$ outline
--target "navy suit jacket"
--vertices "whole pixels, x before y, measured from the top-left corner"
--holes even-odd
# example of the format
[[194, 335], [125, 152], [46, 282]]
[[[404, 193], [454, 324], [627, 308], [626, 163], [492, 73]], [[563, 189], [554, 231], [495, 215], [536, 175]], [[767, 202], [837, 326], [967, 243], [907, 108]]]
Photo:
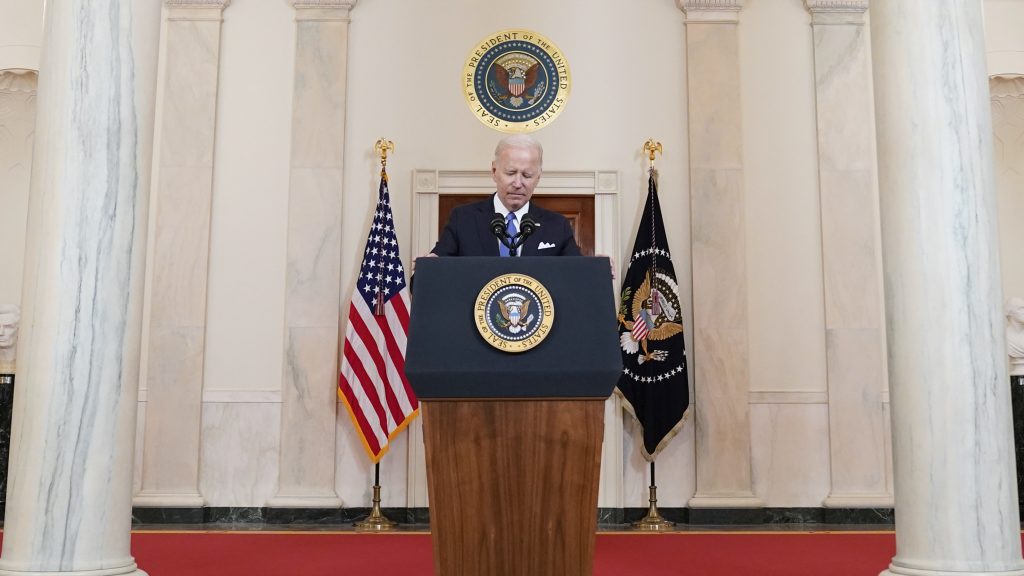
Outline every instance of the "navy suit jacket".
[[[440, 256], [499, 256], [498, 241], [491, 231], [490, 223], [494, 216], [493, 195], [485, 200], [457, 207], [453, 209], [437, 243], [431, 252]], [[580, 256], [581, 253], [574, 239], [572, 228], [566, 218], [560, 214], [552, 212], [531, 204], [528, 214], [536, 222], [540, 224], [520, 249], [519, 254], [523, 256]], [[543, 242], [545, 248], [540, 247]]]

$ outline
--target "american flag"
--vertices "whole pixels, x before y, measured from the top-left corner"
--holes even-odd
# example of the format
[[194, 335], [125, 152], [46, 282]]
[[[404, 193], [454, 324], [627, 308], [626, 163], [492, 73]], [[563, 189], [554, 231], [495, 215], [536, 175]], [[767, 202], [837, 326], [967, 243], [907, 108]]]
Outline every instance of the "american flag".
[[376, 212], [369, 232], [358, 279], [350, 305], [340, 374], [339, 395], [346, 406], [372, 461], [377, 463], [387, 451], [389, 442], [418, 414], [418, 402], [406, 378], [404, 368], [410, 305], [410, 299], [400, 256], [388, 191], [386, 172], [382, 170]]

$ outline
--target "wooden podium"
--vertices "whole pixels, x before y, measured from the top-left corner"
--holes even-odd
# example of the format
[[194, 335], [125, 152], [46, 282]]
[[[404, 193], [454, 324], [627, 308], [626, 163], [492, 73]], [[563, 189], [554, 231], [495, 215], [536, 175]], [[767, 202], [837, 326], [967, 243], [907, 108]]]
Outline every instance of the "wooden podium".
[[[406, 367], [407, 376], [421, 402], [436, 571], [438, 576], [589, 576], [592, 572], [605, 401], [621, 373], [609, 263], [606, 258], [444, 258], [417, 260]], [[486, 343], [474, 324], [474, 304], [481, 289], [497, 276], [514, 273], [525, 274], [541, 282], [551, 294], [556, 316], [547, 338], [532, 350], [513, 354], [497, 350]]]

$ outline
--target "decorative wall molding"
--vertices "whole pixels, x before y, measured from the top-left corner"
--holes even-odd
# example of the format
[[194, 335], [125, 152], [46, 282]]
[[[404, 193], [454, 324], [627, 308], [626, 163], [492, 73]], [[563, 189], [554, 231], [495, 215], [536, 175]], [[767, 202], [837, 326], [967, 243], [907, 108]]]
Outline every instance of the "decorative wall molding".
[[38, 84], [38, 74], [35, 70], [19, 69], [8, 69], [6, 70], [0, 70], [0, 92], [13, 93], [36, 93]]
[[738, 23], [739, 13], [743, 6], [743, 0], [676, 0], [678, 6], [686, 15], [686, 23], [722, 23], [733, 24]]
[[214, 21], [219, 22], [223, 20], [223, 11], [229, 5], [231, 0], [164, 0], [168, 11], [168, 20], [193, 22], [204, 21]]
[[358, 0], [286, 0], [296, 11], [296, 21], [305, 22], [309, 21], [318, 22], [346, 22], [350, 21], [349, 15], [350, 11], [355, 5]]
[[828, 395], [826, 391], [809, 390], [777, 391], [755, 391], [753, 390], [749, 392], [749, 404], [828, 404]]
[[[1020, 75], [998, 75], [990, 78], [989, 82], [991, 99], [1020, 98], [1024, 97], [1024, 76]], [[0, 90], [4, 89], [1, 80], [0, 82]]]
[[679, 8], [685, 11], [696, 10], [694, 11], [705, 10], [732, 10], [739, 11], [743, 5], [743, 0], [677, 0], [677, 4]]
[[868, 8], [868, 0], [805, 0], [806, 7], [811, 13], [824, 12], [849, 12], [864, 13]]
[[278, 404], [282, 402], [282, 397], [281, 390], [277, 389], [262, 390], [260, 389], [223, 389], [209, 388], [203, 390], [202, 403], [276, 403]]
[[358, 0], [288, 0], [291, 5], [296, 9], [336, 9], [349, 10], [354, 7]]
[[231, 0], [165, 0], [165, 4], [168, 8], [175, 9], [218, 9], [222, 10], [230, 4]]

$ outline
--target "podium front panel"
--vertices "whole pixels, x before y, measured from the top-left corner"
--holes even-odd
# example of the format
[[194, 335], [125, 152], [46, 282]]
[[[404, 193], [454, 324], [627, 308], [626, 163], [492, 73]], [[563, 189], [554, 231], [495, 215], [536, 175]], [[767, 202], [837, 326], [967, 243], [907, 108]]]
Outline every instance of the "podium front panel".
[[[611, 393], [622, 370], [609, 259], [600, 257], [555, 257], [495, 258], [464, 257], [460, 258], [419, 258], [416, 263], [405, 373], [419, 399], [496, 398], [607, 398]], [[522, 274], [538, 280], [550, 293], [554, 308], [554, 321], [545, 339], [533, 349], [515, 353], [499, 350], [487, 343], [478, 331], [474, 308], [478, 295], [491, 281], [505, 274]]]

